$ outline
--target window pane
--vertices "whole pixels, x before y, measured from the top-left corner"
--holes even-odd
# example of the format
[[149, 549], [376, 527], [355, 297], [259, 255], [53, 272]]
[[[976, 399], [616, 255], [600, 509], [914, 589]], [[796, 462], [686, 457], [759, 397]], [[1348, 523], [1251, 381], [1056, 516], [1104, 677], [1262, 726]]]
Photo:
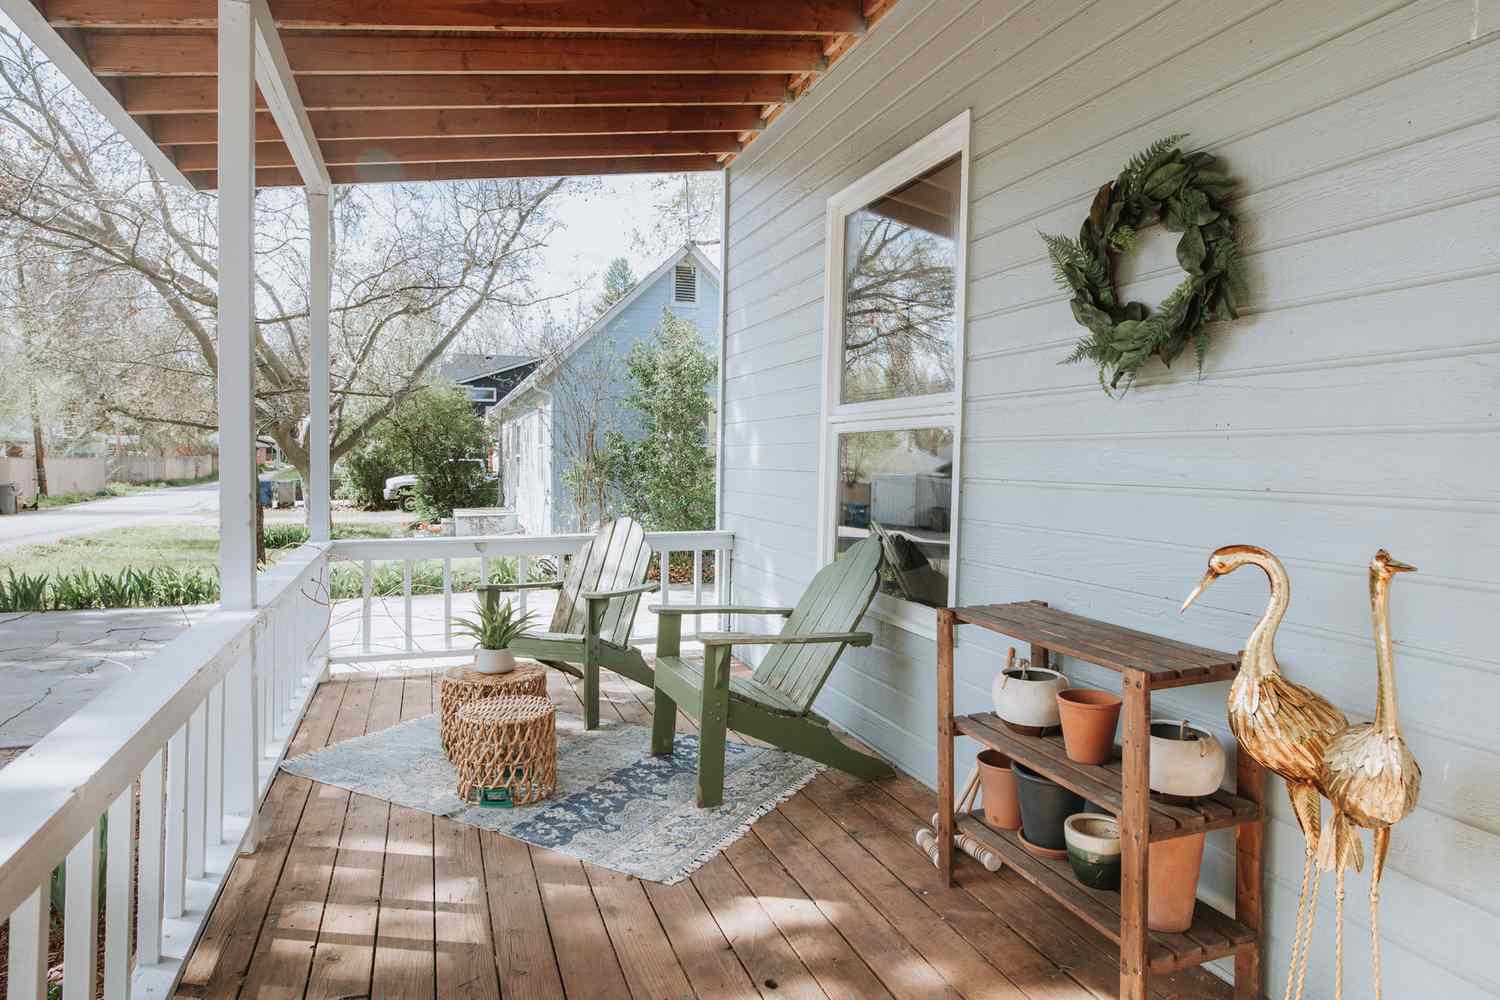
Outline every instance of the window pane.
[[881, 586], [882, 592], [937, 608], [947, 604], [950, 554], [949, 550], [952, 479], [953, 434], [950, 427], [900, 431], [864, 431], [838, 435], [838, 481], [836, 485], [837, 552], [842, 552], [874, 531], [881, 536], [886, 559]]
[[934, 394], [954, 388], [954, 294], [961, 165], [956, 157], [845, 217], [842, 403]]

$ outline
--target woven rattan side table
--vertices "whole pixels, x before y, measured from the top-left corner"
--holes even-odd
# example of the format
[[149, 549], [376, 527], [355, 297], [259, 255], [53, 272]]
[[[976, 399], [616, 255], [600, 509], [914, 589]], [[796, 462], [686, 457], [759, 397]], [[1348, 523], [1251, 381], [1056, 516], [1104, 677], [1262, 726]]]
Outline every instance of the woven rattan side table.
[[483, 674], [467, 665], [454, 667], [445, 672], [440, 682], [440, 737], [445, 752], [453, 759], [449, 748], [452, 742], [452, 734], [458, 710], [477, 699], [507, 696], [524, 696], [548, 698], [546, 668], [534, 661], [518, 661], [514, 671], [498, 674]]
[[456, 716], [450, 755], [458, 770], [458, 795], [475, 805], [503, 808], [533, 803], [552, 795], [556, 781], [556, 737], [554, 705], [546, 698], [519, 696], [478, 699], [460, 708]]

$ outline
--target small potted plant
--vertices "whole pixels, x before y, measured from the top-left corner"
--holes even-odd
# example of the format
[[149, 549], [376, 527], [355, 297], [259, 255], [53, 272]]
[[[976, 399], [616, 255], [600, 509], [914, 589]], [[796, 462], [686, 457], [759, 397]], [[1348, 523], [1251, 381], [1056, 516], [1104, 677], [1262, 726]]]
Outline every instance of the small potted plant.
[[480, 603], [476, 619], [456, 619], [454, 623], [457, 631], [473, 638], [476, 643], [475, 671], [484, 674], [497, 674], [511, 672], [515, 667], [515, 659], [509, 647], [510, 643], [525, 633], [532, 623], [533, 613], [518, 615], [510, 602], [492, 604]]

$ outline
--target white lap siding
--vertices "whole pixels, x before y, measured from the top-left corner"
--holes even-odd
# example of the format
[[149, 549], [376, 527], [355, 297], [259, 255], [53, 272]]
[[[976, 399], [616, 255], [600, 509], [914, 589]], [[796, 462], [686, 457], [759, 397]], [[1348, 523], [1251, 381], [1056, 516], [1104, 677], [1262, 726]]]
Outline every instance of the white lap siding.
[[[1202, 2], [901, 2], [864, 42], [730, 166], [722, 526], [736, 532], [735, 599], [776, 604], [795, 599], [817, 568], [817, 481], [826, 198], [968, 107], [973, 117], [961, 543], [956, 562], [960, 603], [1029, 599], [1218, 648], [1238, 650], [1267, 597], [1263, 578], [1247, 572], [1220, 581], [1186, 617], [1175, 612], [1214, 546], [1238, 541], [1266, 545], [1287, 561], [1295, 596], [1277, 648], [1287, 670], [1363, 720], [1374, 712], [1375, 675], [1364, 566], [1379, 545], [1422, 570], [1397, 582], [1392, 601], [1403, 728], [1425, 771], [1421, 808], [1395, 832], [1382, 912], [1387, 996], [1465, 999], [1500, 995], [1493, 953], [1500, 908], [1500, 731], [1490, 722], [1500, 698], [1500, 660], [1492, 629], [1500, 586], [1500, 56], [1500, 12], [1493, 0]], [[1158, 367], [1123, 401], [1104, 398], [1089, 367], [1058, 365], [1080, 332], [1050, 275], [1037, 232], [1076, 232], [1095, 189], [1152, 140], [1179, 131], [1242, 180], [1235, 205], [1254, 289], [1247, 317], [1215, 332], [1202, 380], [1186, 359], [1170, 374]], [[816, 707], [930, 783], [935, 779], [934, 642], [876, 621], [878, 646], [846, 653]], [[1267, 992], [1280, 995], [1300, 882], [1301, 840], [1277, 784], [1268, 834]], [[1155, 233], [1121, 267], [1130, 297], [1157, 302], [1179, 279], [1170, 235]], [[975, 633], [959, 640], [959, 707], [982, 709], [1005, 644]], [[1163, 692], [1155, 714], [1191, 718], [1227, 738], [1222, 686]], [[1349, 995], [1371, 993], [1363, 875], [1349, 885]], [[1232, 838], [1211, 837], [1201, 894], [1222, 904], [1232, 898]], [[1324, 893], [1308, 995], [1331, 996], [1332, 892]], [[1067, 660], [1074, 681], [1106, 685], [1112, 678]]]

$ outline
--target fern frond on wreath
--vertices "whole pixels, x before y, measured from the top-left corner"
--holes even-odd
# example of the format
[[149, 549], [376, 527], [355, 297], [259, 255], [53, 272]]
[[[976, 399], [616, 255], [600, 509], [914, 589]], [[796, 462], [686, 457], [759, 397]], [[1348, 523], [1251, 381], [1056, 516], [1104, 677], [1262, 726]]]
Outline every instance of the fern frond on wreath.
[[1187, 133], [1177, 133], [1159, 139], [1130, 160], [1121, 176], [1125, 179], [1131, 195], [1138, 194], [1144, 181], [1155, 171], [1174, 150], [1180, 141], [1186, 137]]

